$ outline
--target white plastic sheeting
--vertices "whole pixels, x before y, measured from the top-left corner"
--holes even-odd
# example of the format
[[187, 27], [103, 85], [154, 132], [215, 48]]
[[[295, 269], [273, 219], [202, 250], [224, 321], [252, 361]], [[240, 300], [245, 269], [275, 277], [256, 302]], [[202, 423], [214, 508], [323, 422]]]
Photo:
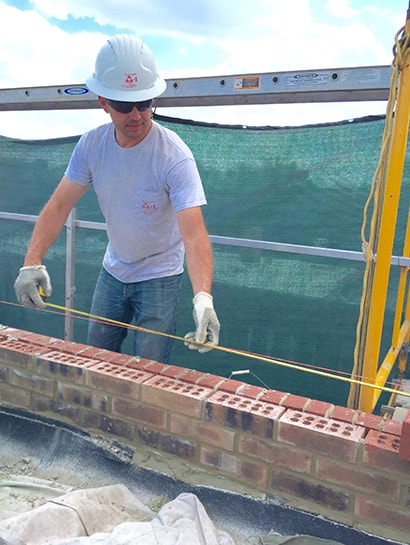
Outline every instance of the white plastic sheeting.
[[199, 499], [193, 494], [183, 493], [173, 500], [164, 505], [156, 516], [123, 485], [114, 485], [100, 488], [74, 491], [50, 501], [35, 509], [0, 522], [0, 545], [68, 545], [234, 545], [234, 541], [226, 532], [216, 529]]

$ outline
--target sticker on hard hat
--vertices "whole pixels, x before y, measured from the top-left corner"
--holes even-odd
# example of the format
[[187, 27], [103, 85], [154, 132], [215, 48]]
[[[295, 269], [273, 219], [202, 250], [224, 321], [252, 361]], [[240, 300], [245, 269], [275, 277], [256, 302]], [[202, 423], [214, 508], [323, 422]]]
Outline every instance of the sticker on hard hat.
[[234, 90], [245, 91], [254, 90], [258, 90], [260, 87], [260, 76], [258, 75], [256, 76], [246, 76], [234, 78]]
[[121, 87], [128, 88], [135, 88], [137, 85], [138, 80], [137, 75], [136, 73], [127, 73], [125, 76], [124, 82], [121, 86]]
[[83, 87], [72, 87], [64, 89], [64, 93], [68, 94], [69, 95], [75, 95], [73, 96], [81, 95], [85, 94], [89, 92], [87, 88]]

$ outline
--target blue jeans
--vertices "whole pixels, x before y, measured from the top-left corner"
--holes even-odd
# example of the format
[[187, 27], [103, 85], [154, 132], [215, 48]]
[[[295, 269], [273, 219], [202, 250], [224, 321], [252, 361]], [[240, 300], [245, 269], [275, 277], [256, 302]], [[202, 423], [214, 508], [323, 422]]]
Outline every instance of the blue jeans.
[[[176, 317], [178, 308], [181, 279], [182, 274], [168, 277], [132, 283], [124, 283], [119, 281], [102, 268], [98, 278], [94, 293], [90, 314], [130, 324], [134, 318], [136, 326], [156, 331], [174, 335], [176, 330]], [[165, 363], [169, 363], [172, 339], [165, 336], [134, 330], [134, 354], [149, 359]], [[129, 330], [124, 327], [101, 323], [90, 318], [88, 330], [88, 344], [120, 353], [122, 344]]]

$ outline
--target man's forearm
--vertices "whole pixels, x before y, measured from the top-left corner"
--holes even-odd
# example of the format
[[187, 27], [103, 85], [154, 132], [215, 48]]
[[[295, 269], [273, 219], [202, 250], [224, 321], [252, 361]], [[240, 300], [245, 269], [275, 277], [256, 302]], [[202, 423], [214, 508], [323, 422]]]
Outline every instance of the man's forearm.
[[60, 233], [66, 221], [66, 217], [61, 217], [52, 210], [46, 207], [40, 215], [36, 223], [28, 248], [24, 261], [24, 266], [36, 265], [40, 265], [49, 248], [54, 242]]
[[34, 229], [29, 245], [24, 263], [25, 266], [36, 265], [40, 265], [43, 258], [62, 230], [69, 214], [73, 207], [82, 195], [87, 190], [87, 186], [82, 186], [74, 183], [64, 176], [51, 197], [41, 212]]
[[188, 271], [194, 295], [201, 292], [211, 293], [212, 289], [213, 269], [213, 260], [212, 249], [208, 238], [207, 236], [200, 240], [193, 241], [185, 247], [186, 253], [186, 259]]

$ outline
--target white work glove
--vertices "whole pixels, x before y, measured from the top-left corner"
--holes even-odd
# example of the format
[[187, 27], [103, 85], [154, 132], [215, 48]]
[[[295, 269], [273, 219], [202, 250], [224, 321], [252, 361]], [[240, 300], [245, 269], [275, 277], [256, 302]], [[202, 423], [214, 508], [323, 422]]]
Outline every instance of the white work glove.
[[35, 266], [27, 266], [20, 268], [20, 272], [15, 282], [14, 286], [16, 295], [19, 302], [26, 307], [33, 308], [39, 308], [44, 309], [46, 306], [44, 301], [39, 292], [39, 287], [41, 287], [45, 296], [50, 296], [52, 292], [52, 288], [49, 276], [45, 266], [41, 265]]
[[[220, 324], [213, 306], [213, 297], [209, 294], [205, 292], [198, 292], [193, 299], [194, 310], [193, 308], [193, 315], [196, 326], [196, 331], [187, 333], [184, 337], [188, 340], [194, 340], [198, 342], [213, 345], [218, 345], [219, 337]], [[198, 350], [199, 353], [205, 353], [211, 351], [212, 347], [201, 346], [187, 342], [184, 344], [191, 350]]]

